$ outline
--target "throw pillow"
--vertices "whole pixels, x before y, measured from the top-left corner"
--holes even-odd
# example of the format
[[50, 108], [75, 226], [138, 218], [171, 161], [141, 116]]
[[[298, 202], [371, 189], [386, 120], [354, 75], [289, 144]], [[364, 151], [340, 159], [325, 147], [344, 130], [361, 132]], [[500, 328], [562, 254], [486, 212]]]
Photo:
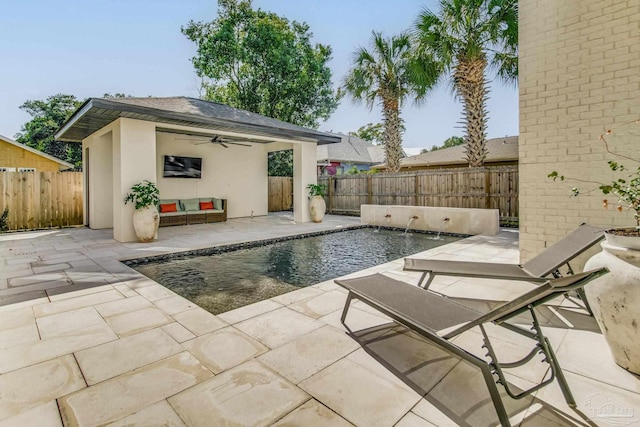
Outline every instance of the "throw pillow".
[[200, 209], [199, 204], [199, 200], [197, 199], [184, 199], [186, 200], [181, 200], [183, 204], [186, 211], [196, 211]]
[[214, 204], [214, 208], [217, 210], [222, 210], [223, 208], [222, 203], [222, 199], [220, 199], [214, 198], [213, 202]]
[[214, 209], [213, 204], [213, 202], [200, 202], [200, 210], [210, 210]]
[[173, 203], [169, 204], [160, 204], [160, 212], [162, 213], [173, 212], [177, 212], [177, 207], [176, 203]]

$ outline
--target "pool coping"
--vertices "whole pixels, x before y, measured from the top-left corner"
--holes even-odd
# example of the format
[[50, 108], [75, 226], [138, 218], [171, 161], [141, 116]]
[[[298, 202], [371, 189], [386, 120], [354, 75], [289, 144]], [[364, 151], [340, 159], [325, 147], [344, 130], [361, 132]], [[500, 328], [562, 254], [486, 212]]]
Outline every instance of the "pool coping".
[[[123, 259], [119, 261], [131, 268], [141, 265], [145, 265], [163, 261], [189, 258], [200, 256], [215, 255], [274, 244], [282, 242], [349, 231], [368, 228], [381, 230], [398, 231], [407, 231], [403, 228], [375, 226], [366, 224], [353, 225], [333, 229], [317, 231], [265, 239], [247, 241], [238, 243], [224, 244], [208, 247], [154, 255]], [[415, 230], [411, 229], [409, 234], [427, 234], [466, 238], [472, 236], [458, 233], [435, 232], [427, 230]]]

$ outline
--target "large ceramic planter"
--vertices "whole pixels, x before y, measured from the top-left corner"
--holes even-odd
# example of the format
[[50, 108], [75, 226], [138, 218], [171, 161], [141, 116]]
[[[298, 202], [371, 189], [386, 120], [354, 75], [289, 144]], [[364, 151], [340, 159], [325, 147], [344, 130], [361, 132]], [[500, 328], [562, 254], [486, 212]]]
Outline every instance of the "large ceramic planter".
[[[619, 365], [633, 373], [640, 375], [640, 250], [614, 245], [611, 241], [620, 244], [617, 239], [609, 240], [609, 235], [606, 241], [601, 244], [603, 250], [588, 260], [584, 267], [585, 271], [601, 267], [607, 267], [611, 272], [588, 284], [585, 288], [586, 294], [600, 328], [608, 343], [615, 361]], [[640, 242], [634, 242], [635, 246]]]
[[325, 214], [326, 209], [326, 205], [324, 200], [322, 196], [317, 195], [311, 197], [310, 202], [310, 212], [311, 218], [313, 222], [318, 223], [322, 222]]
[[152, 205], [144, 208], [135, 210], [133, 216], [133, 224], [136, 235], [140, 242], [150, 242], [154, 240], [159, 226], [159, 215], [156, 207]]

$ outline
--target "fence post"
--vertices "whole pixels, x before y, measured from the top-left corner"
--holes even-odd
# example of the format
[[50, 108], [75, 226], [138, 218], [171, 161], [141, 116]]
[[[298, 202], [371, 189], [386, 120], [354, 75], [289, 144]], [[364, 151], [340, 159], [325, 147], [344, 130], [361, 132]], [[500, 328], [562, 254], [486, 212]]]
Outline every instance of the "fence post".
[[329, 215], [333, 213], [333, 186], [332, 177], [329, 175], [328, 177], [327, 192], [328, 211]]
[[373, 199], [372, 180], [372, 175], [367, 175], [367, 204], [373, 204]]
[[489, 169], [485, 169], [484, 178], [484, 189], [486, 194], [485, 199], [485, 208], [489, 210], [491, 203], [491, 180], [490, 171]]
[[418, 202], [419, 188], [419, 177], [417, 173], [415, 176], [414, 174], [414, 206], [419, 206]]

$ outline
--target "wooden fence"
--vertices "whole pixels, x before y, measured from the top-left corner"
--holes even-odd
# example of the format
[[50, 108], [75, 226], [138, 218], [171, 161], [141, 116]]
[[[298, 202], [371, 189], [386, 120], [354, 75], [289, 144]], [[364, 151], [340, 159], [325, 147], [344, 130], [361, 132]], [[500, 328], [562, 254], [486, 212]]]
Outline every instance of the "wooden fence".
[[268, 181], [269, 185], [268, 207], [269, 212], [289, 210], [292, 209], [293, 203], [293, 178], [289, 177], [269, 177]]
[[[468, 168], [457, 168], [421, 171], [410, 173], [359, 175], [324, 176], [318, 178], [318, 183], [327, 185], [327, 195], [325, 199], [329, 213], [359, 214], [361, 204], [399, 205], [499, 209], [502, 222], [516, 222], [518, 217], [518, 166], [502, 166], [500, 167]], [[269, 211], [272, 211], [271, 182], [276, 177], [270, 177]], [[278, 178], [278, 185], [284, 185], [280, 182], [284, 178]], [[273, 210], [283, 210], [274, 208], [278, 206], [274, 201]]]
[[7, 207], [9, 211], [8, 218], [9, 230], [22, 230], [79, 225], [83, 224], [83, 191], [82, 172], [0, 172], [0, 213]]

